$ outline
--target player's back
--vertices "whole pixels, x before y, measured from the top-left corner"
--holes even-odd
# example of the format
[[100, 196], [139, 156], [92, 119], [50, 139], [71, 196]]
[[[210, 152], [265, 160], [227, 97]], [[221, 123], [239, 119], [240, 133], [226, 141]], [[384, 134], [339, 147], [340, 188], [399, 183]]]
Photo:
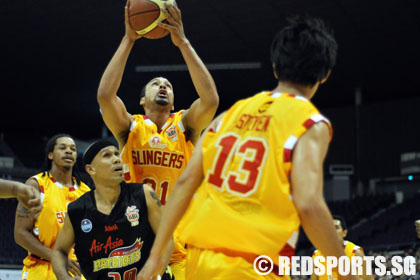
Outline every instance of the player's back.
[[200, 248], [211, 249], [224, 248], [234, 251], [268, 255], [272, 257], [292, 251], [295, 244], [300, 223], [298, 215], [292, 201], [289, 179], [293, 149], [300, 136], [314, 123], [325, 120], [308, 100], [288, 94], [264, 92], [252, 97], [239, 101], [225, 114], [216, 130], [208, 132], [203, 140], [202, 147], [205, 178], [197, 193], [196, 199], [186, 218], [188, 223], [181, 234], [188, 244]]

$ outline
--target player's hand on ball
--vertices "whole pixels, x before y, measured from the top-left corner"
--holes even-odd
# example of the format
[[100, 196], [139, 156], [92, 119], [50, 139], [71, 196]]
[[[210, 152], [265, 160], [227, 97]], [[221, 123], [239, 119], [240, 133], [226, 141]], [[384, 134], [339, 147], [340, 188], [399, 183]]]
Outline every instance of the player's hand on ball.
[[125, 35], [133, 42], [138, 39], [142, 37], [142, 35], [138, 34], [131, 26], [129, 20], [128, 10], [129, 11], [130, 0], [127, 0], [125, 8]]
[[179, 47], [188, 42], [187, 38], [185, 37], [183, 25], [182, 21], [181, 12], [177, 6], [176, 5], [172, 5], [165, 3], [166, 10], [163, 9], [162, 11], [165, 15], [166, 19], [167, 22], [162, 22], [158, 23], [158, 26], [168, 30], [170, 33], [173, 44]]

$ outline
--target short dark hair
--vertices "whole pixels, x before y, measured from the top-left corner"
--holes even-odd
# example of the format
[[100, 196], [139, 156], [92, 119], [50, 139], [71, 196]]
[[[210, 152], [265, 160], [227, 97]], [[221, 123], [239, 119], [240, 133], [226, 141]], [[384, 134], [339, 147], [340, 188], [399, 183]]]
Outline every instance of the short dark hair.
[[274, 67], [275, 72], [279, 81], [286, 81], [305, 86], [312, 86], [326, 77], [330, 69], [335, 65], [338, 46], [333, 36], [332, 30], [328, 28], [321, 19], [311, 18], [307, 16], [296, 16], [287, 19], [289, 25], [283, 28], [275, 37], [271, 46], [271, 61]]
[[347, 226], [345, 220], [342, 216], [338, 215], [333, 215], [333, 219], [335, 220], [339, 220], [343, 229], [344, 230], [342, 231], [347, 230]]

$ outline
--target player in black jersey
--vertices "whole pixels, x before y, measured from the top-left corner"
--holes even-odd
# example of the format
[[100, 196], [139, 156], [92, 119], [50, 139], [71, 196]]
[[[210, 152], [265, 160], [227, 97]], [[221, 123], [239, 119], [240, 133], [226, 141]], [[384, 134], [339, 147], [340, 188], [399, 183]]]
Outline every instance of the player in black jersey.
[[[147, 259], [154, 241], [161, 215], [160, 201], [150, 186], [146, 184], [128, 184], [123, 181], [123, 174], [122, 163], [118, 149], [112, 142], [100, 140], [90, 146], [86, 151], [83, 157], [86, 170], [93, 179], [96, 189], [87, 193], [74, 202], [69, 204], [63, 228], [58, 236], [54, 249], [52, 261], [54, 272], [59, 280], [70, 279], [81, 279], [77, 277], [71, 277], [67, 272], [67, 256], [74, 243], [75, 252], [80, 264], [82, 273], [88, 280], [93, 279], [134, 280]], [[167, 263], [173, 249], [173, 242], [165, 251]], [[171, 279], [166, 272], [162, 279]]]

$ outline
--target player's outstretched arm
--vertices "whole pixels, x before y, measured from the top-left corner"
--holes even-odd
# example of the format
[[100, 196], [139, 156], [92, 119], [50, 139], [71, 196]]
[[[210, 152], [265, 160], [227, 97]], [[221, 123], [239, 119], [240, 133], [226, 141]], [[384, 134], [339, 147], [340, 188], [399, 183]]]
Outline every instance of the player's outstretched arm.
[[[71, 221], [67, 215], [65, 218], [63, 227], [59, 233], [52, 254], [52, 262], [53, 270], [58, 280], [75, 279], [81, 279], [81, 275], [80, 268], [72, 266], [69, 262], [68, 255], [73, 245], [75, 240], [73, 227]], [[74, 276], [72, 278], [68, 272], [69, 270]]]
[[35, 188], [31, 186], [23, 184], [19, 182], [7, 180], [0, 179], [0, 198], [9, 198], [13, 197], [17, 198], [20, 203], [31, 212], [35, 219], [39, 214], [42, 208], [39, 191]]
[[164, 207], [159, 227], [151, 253], [145, 265], [138, 275], [138, 280], [147, 280], [159, 274], [162, 270], [164, 261], [165, 251], [172, 238], [173, 232], [186, 211], [194, 193], [200, 185], [204, 177], [202, 166], [202, 161], [201, 142], [200, 140], [194, 151], [190, 161], [185, 170], [177, 180], [174, 186], [171, 194], [171, 198]]
[[105, 123], [119, 143], [121, 149], [125, 143], [127, 134], [129, 130], [133, 117], [128, 113], [124, 104], [117, 95], [117, 92], [120, 86], [125, 66], [134, 43], [140, 36], [131, 27], [128, 18], [128, 10], [129, 2], [128, 0], [125, 9], [125, 28], [126, 32], [116, 52], [105, 70], [100, 82], [97, 94], [97, 100], [101, 109], [103, 118]]
[[[14, 236], [16, 243], [28, 251], [32, 254], [46, 260], [51, 260], [51, 256], [52, 250], [42, 244], [39, 240], [33, 233], [34, 225], [36, 220], [34, 216], [30, 212], [23, 204], [19, 203], [16, 210], [14, 232]], [[36, 180], [31, 178], [26, 181], [26, 184], [34, 188], [39, 191], [39, 186]]]
[[334, 226], [332, 216], [325, 202], [323, 195], [323, 164], [328, 148], [330, 136], [329, 130], [326, 124], [322, 123], [317, 123], [304, 134], [299, 140], [295, 148], [293, 155], [291, 175], [292, 194], [294, 204], [300, 216], [303, 229], [314, 246], [321, 251], [324, 256], [334, 256], [339, 257], [345, 255], [342, 245], [338, 239]]
[[[159, 230], [160, 223], [162, 214], [162, 206], [159, 198], [150, 185], [144, 183], [144, 191], [146, 199], [148, 210], [148, 216], [149, 222], [155, 234], [156, 235]], [[161, 274], [165, 273], [164, 272], [166, 267], [169, 263], [170, 258], [174, 248], [174, 243], [172, 238], [168, 244], [164, 252], [162, 259], [162, 263], [158, 264], [161, 268]]]
[[191, 106], [189, 110], [183, 115], [183, 123], [186, 129], [189, 130], [194, 144], [197, 142], [202, 131], [211, 121], [215, 115], [219, 103], [219, 99], [215, 83], [210, 73], [184, 34], [184, 30], [182, 21], [181, 12], [177, 6], [173, 5], [166, 5], [168, 11], [163, 10], [167, 18], [168, 24], [162, 23], [158, 25], [170, 31], [173, 43], [179, 48], [188, 67], [191, 78], [199, 97]]

